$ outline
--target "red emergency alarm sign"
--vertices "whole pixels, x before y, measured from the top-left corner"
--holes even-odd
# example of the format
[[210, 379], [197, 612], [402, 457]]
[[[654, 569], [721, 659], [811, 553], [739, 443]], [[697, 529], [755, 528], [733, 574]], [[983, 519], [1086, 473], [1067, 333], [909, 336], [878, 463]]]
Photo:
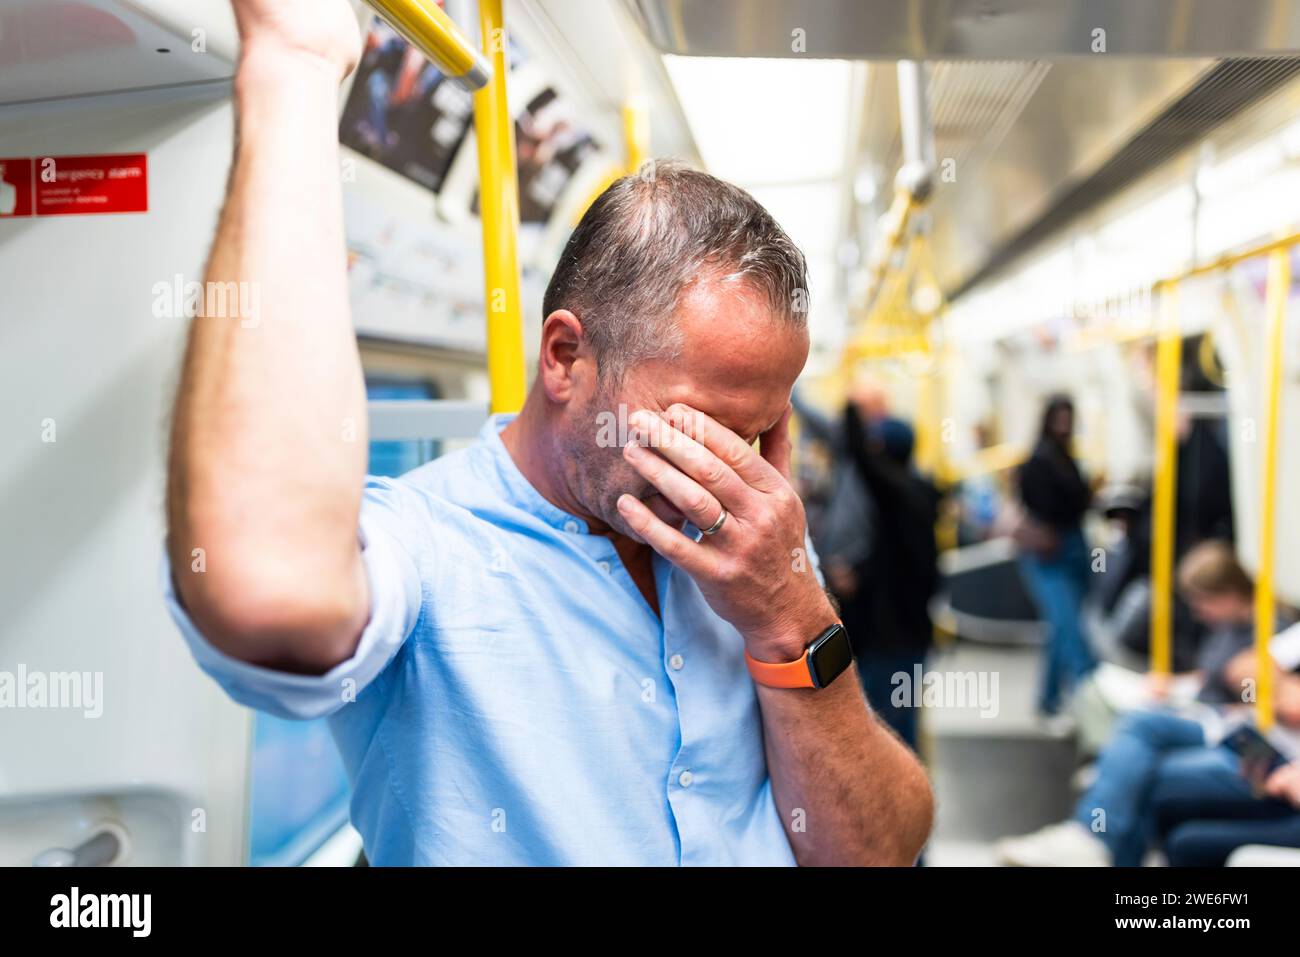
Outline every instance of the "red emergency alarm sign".
[[148, 211], [148, 171], [147, 154], [129, 154], [73, 156], [45, 156], [33, 158], [0, 158], [0, 219], [43, 216], [112, 213], [140, 213]]
[[148, 211], [148, 171], [146, 154], [122, 154], [116, 155], [37, 157], [34, 166], [34, 206], [36, 216], [112, 213], [136, 213]]

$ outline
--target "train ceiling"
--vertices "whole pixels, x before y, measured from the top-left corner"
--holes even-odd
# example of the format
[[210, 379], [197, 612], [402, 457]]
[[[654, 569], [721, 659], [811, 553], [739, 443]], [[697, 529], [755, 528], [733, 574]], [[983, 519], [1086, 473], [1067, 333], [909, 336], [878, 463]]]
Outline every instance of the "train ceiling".
[[[724, 141], [732, 153], [787, 152], [781, 144], [805, 126], [799, 111], [826, 121], [832, 105], [853, 104], [838, 116], [840, 131], [851, 138], [835, 175], [820, 170], [828, 149], [840, 149], [839, 138], [823, 136], [783, 171], [768, 171], [769, 179], [801, 180], [800, 164], [818, 167], [818, 182], [838, 182], [837, 209], [847, 211], [822, 223], [838, 234], [819, 243], [832, 246], [842, 267], [836, 294], [852, 298], [852, 266], [871, 244], [877, 219], [889, 203], [901, 153], [895, 62], [902, 57], [925, 60], [938, 161], [950, 160], [951, 180], [940, 182], [929, 210], [936, 277], [949, 296], [959, 295], [1003, 268], [1086, 209], [1122, 189], [1293, 79], [1299, 68], [1300, 4], [1258, 0], [912, 0], [623, 0], [668, 62], [675, 78], [704, 70], [675, 64], [710, 63], [713, 96], [729, 107], [754, 90], [746, 82], [757, 56], [782, 65], [781, 81], [796, 88], [801, 105], [757, 114], [737, 104], [757, 125], [743, 138], [730, 131]], [[709, 93], [698, 83], [678, 87], [687, 116], [700, 112], [692, 101]], [[691, 119], [706, 161], [714, 133]], [[826, 87], [827, 62], [844, 64], [836, 80], [850, 89]]]
[[[637, 11], [652, 41], [665, 53], [703, 56], [800, 57], [809, 55], [841, 59], [1031, 59], [1096, 54], [1097, 30], [1104, 30], [1106, 52], [1115, 56], [1206, 57], [1292, 52], [1300, 48], [1300, 8], [1286, 0], [931, 0], [623, 0]], [[791, 39], [800, 30], [807, 50], [797, 50]]]

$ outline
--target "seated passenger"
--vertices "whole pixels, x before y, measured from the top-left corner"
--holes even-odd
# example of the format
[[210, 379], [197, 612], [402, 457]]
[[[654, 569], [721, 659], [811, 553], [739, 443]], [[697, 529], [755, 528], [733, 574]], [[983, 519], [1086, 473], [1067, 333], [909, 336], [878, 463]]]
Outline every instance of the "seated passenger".
[[1293, 761], [1271, 771], [1256, 793], [1240, 775], [1205, 774], [1195, 767], [1182, 766], [1166, 767], [1152, 798], [1158, 838], [1171, 866], [1222, 867], [1232, 852], [1245, 845], [1265, 845], [1300, 849], [1300, 762]]
[[170, 561], [163, 578], [171, 611], [200, 664], [240, 702], [290, 717], [328, 716], [353, 786], [352, 817], [372, 864], [912, 864], [930, 829], [931, 793], [920, 763], [867, 708], [806, 538], [803, 506], [789, 484], [789, 397], [808, 355], [805, 257], [749, 193], [688, 167], [664, 162], [617, 181], [596, 200], [571, 236], [545, 294], [537, 376], [520, 414], [491, 418], [478, 443], [393, 480], [367, 480], [363, 376], [348, 307], [337, 131], [337, 85], [358, 57], [357, 21], [347, 0], [234, 0], [244, 47], [235, 86], [239, 120], [235, 165], [207, 280], [260, 283], [262, 323], [254, 330], [215, 318], [192, 324], [174, 420], [168, 507]]
[[[1253, 624], [1253, 586], [1225, 542], [1203, 542], [1188, 552], [1179, 567], [1179, 586], [1196, 615], [1216, 632], [1201, 656], [1203, 683], [1199, 706], [1177, 713], [1167, 710], [1143, 710], [1126, 714], [1098, 760], [1096, 780], [1077, 802], [1073, 818], [1026, 836], [1004, 839], [996, 848], [1002, 862], [1019, 866], [1138, 866], [1154, 837], [1152, 805], [1155, 792], [1166, 776], [1202, 775], [1240, 793], [1250, 793], [1234, 753], [1217, 745], [1230, 723], [1227, 713], [1232, 707], [1243, 716], [1243, 687], [1254, 675]], [[1300, 632], [1293, 628], [1274, 638], [1273, 656], [1287, 673], [1278, 677], [1276, 703], [1277, 718], [1286, 727], [1300, 727], [1300, 676], [1288, 673], [1300, 666]]]

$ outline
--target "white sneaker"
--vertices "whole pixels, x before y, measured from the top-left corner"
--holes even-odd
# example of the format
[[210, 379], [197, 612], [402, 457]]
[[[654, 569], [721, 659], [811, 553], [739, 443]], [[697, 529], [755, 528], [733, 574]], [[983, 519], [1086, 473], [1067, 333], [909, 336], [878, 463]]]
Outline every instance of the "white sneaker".
[[1001, 863], [1008, 866], [1033, 867], [1107, 867], [1112, 865], [1111, 856], [1104, 843], [1081, 823], [1074, 821], [1068, 821], [1051, 825], [1031, 834], [1003, 839], [996, 844], [996, 853]]
[[1077, 721], [1070, 713], [1059, 712], [1051, 715], [1039, 714], [1036, 719], [1038, 727], [1048, 736], [1055, 739], [1064, 739], [1073, 736], [1077, 730]]

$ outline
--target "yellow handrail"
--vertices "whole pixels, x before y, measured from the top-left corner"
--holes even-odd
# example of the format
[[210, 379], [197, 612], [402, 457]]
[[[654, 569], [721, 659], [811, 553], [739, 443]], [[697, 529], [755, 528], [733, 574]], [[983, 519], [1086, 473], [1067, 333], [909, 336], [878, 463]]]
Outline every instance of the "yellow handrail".
[[[1173, 275], [1155, 280], [1148, 287], [1154, 295], [1185, 280], [1204, 276], [1229, 269], [1243, 262], [1300, 245], [1300, 231], [1290, 233], [1273, 240], [1224, 255]], [[1149, 324], [1140, 328], [1111, 326], [1096, 330], [1086, 330], [1076, 348], [1085, 349], [1110, 343], [1127, 343], [1144, 341], [1159, 333]]]
[[929, 338], [921, 334], [885, 335], [883, 333], [863, 336], [850, 342], [845, 348], [845, 361], [850, 363], [866, 359], [893, 358], [908, 354], [927, 355], [932, 354], [932, 346]]
[[641, 168], [647, 157], [649, 146], [649, 125], [647, 111], [641, 102], [631, 99], [622, 107], [622, 114], [625, 149], [625, 171], [627, 175], [636, 174]]
[[964, 467], [950, 469], [947, 477], [954, 483], [972, 478], [992, 475], [1012, 469], [1020, 465], [1028, 454], [1028, 450], [1022, 444], [1014, 442], [1005, 442], [978, 450]]
[[1194, 278], [1227, 269], [1244, 261], [1288, 249], [1300, 243], [1300, 230], [1236, 252], [1227, 253], [1200, 265], [1187, 269], [1181, 273], [1158, 281], [1155, 286], [1176, 284], [1186, 279]]
[[492, 76], [492, 69], [484, 58], [464, 36], [454, 22], [434, 0], [366, 0], [370, 5], [405, 39], [421, 52], [447, 76], [471, 92], [485, 87]]
[[483, 238], [487, 328], [487, 357], [492, 413], [514, 412], [523, 407], [526, 387], [520, 280], [517, 246], [519, 223], [519, 203], [514, 122], [508, 106], [507, 87], [508, 63], [502, 0], [478, 0], [483, 49], [491, 56], [490, 81], [473, 96], [480, 179], [480, 210]]
[[1180, 282], [1228, 269], [1244, 261], [1266, 255], [1271, 256], [1268, 292], [1269, 346], [1265, 401], [1265, 440], [1262, 458], [1260, 556], [1256, 579], [1255, 610], [1256, 647], [1259, 656], [1256, 705], [1259, 724], [1265, 728], [1272, 723], [1272, 669], [1268, 646], [1275, 625], [1274, 588], [1277, 431], [1286, 304], [1290, 281], [1289, 249], [1300, 243], [1300, 232], [1295, 232], [1218, 258], [1153, 283], [1152, 290], [1160, 296], [1162, 318], [1157, 328], [1157, 407], [1151, 572], [1151, 605], [1150, 670], [1166, 674], [1172, 665], [1172, 615], [1177, 455], [1176, 433], [1179, 380], [1181, 371], [1182, 340], [1177, 321], [1177, 295]]
[[1151, 548], [1150, 667], [1153, 672], [1167, 675], [1172, 665], [1172, 616], [1176, 481], [1177, 463], [1176, 420], [1181, 368], [1182, 340], [1178, 320], [1178, 285], [1170, 284], [1162, 288], [1160, 300], [1161, 316], [1156, 362], [1156, 419], [1152, 540]]
[[869, 317], [889, 272], [890, 261], [901, 246], [913, 216], [922, 204], [912, 192], [899, 187], [895, 193], [893, 200], [885, 215], [883, 230], [869, 257], [867, 288], [860, 309], [861, 313]]
[[1280, 248], [1270, 254], [1266, 308], [1268, 327], [1266, 360], [1267, 364], [1263, 397], [1263, 446], [1261, 458], [1259, 556], [1255, 587], [1255, 633], [1257, 660], [1257, 684], [1256, 715], [1258, 725], [1265, 730], [1273, 725], [1273, 665], [1269, 647], [1275, 627], [1274, 587], [1277, 469], [1284, 335], [1288, 296], [1291, 283], [1291, 269], [1288, 249]]

